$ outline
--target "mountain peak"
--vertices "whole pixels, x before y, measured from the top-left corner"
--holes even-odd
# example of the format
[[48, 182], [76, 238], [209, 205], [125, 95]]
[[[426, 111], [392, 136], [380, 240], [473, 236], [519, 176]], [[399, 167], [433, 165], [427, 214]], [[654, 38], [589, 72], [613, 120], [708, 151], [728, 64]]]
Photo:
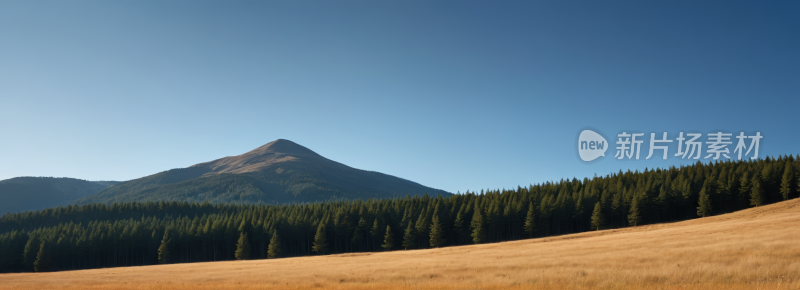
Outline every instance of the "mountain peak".
[[318, 154], [307, 148], [292, 141], [284, 139], [278, 139], [257, 148], [247, 153], [242, 155], [246, 155], [252, 153], [277, 153], [297, 155], [304, 155], [319, 156]]
[[324, 158], [308, 148], [286, 139], [278, 139], [241, 155], [225, 157], [213, 161], [197, 164], [189, 168], [204, 168], [206, 172], [201, 176], [205, 177], [225, 173], [234, 173], [238, 174], [243, 173], [261, 171], [265, 170], [279, 163], [308, 159], [313, 159]]

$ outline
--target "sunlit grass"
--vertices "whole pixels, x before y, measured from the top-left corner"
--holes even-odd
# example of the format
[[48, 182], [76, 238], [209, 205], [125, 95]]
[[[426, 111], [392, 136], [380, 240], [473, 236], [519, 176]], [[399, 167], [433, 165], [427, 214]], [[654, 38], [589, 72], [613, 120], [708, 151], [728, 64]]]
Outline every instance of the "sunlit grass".
[[201, 263], [102, 269], [48, 273], [0, 274], [0, 289], [364, 289], [780, 289], [800, 289], [800, 199], [718, 216], [670, 224], [663, 224], [511, 242], [435, 249], [381, 253], [355, 253], [338, 255], [282, 259]]

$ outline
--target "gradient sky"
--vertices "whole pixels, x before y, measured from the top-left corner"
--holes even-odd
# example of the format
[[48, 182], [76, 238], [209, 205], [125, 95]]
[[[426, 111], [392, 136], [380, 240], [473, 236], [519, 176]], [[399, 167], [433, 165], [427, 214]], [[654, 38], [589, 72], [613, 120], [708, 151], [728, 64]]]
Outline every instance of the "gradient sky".
[[613, 172], [694, 163], [682, 159], [617, 161], [611, 148], [604, 159], [586, 164], [577, 159], [576, 137], [582, 128], [593, 127], [612, 139], [620, 132], [669, 132], [671, 139], [680, 132], [762, 132], [760, 155], [800, 154], [800, 1], [215, 1], [4, 1], [0, 4], [0, 180], [20, 176], [52, 176], [99, 180], [126, 180], [245, 152], [279, 138], [292, 140], [328, 158], [358, 168], [386, 173], [452, 192], [509, 187], [573, 177], [581, 178]]

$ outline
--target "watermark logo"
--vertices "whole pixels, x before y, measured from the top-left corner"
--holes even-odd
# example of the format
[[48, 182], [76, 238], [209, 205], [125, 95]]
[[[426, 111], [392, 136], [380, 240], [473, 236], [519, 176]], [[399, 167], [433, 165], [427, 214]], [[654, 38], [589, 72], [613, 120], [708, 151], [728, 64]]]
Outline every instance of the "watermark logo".
[[608, 141], [599, 134], [591, 130], [584, 130], [579, 134], [578, 150], [580, 158], [584, 161], [588, 162], [596, 159], [600, 157], [605, 157], [605, 153], [608, 147]]
[[647, 133], [624, 131], [617, 134], [615, 142], [610, 144], [598, 131], [590, 127], [580, 132], [577, 146], [579, 158], [585, 162], [590, 162], [604, 156], [608, 148], [614, 146], [615, 152], [613, 159], [622, 160], [658, 159], [667, 160], [668, 158], [693, 159], [698, 160], [703, 159], [718, 160], [722, 159], [737, 160], [748, 159], [753, 160], [758, 159], [761, 140], [764, 136], [758, 131], [749, 134], [739, 131], [737, 136], [730, 132], [716, 131], [705, 134], [692, 132], [679, 132], [673, 135], [666, 132], [652, 132]]

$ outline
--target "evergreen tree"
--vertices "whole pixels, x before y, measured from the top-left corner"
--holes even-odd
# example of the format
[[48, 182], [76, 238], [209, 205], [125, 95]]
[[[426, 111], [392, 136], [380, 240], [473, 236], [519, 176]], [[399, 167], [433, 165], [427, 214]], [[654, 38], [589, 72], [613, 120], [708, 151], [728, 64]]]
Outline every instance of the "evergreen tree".
[[715, 186], [716, 188], [716, 193], [713, 198], [709, 197], [712, 200], [720, 207], [714, 210], [724, 212], [730, 209], [730, 204], [729, 200], [731, 195], [731, 192], [728, 186], [726, 169], [723, 169], [723, 174], [720, 174]]
[[799, 196], [800, 194], [800, 178], [798, 178], [797, 188], [796, 192], [797, 192]]
[[707, 188], [703, 188], [700, 193], [699, 196], [699, 205], [697, 208], [697, 215], [701, 217], [706, 217], [711, 215], [713, 210], [710, 197], [708, 193]]
[[251, 228], [252, 228], [250, 223], [245, 219], [242, 219], [242, 220], [238, 228], [238, 230], [240, 233], [242, 232], [246, 233], [250, 232]]
[[611, 223], [612, 225], [616, 224], [620, 226], [622, 225], [621, 219], [623, 208], [622, 194], [618, 192], [614, 194], [612, 198], [611, 211]]
[[760, 177], [757, 173], [753, 178], [751, 182], [751, 186], [750, 205], [757, 207], [763, 205], [765, 201], [765, 198]]
[[762, 188], [761, 187], [762, 200], [761, 204], [763, 205], [770, 201], [777, 201], [780, 197], [780, 178], [781, 174], [779, 171], [777, 162], [769, 162], [769, 156], [766, 159], [766, 164], [762, 167], [760, 183]]
[[596, 230], [601, 230], [605, 225], [605, 218], [603, 214], [601, 203], [598, 201], [594, 207], [593, 213], [591, 217], [591, 226]]
[[403, 247], [406, 249], [412, 248], [413, 249], [416, 245], [416, 235], [415, 230], [414, 223], [409, 222], [409, 224], [406, 230], [405, 231], [403, 243]]
[[634, 226], [638, 226], [641, 221], [640, 208], [639, 203], [639, 199], [638, 195], [634, 195], [634, 197], [631, 202], [630, 207], [628, 218], [629, 225]]
[[373, 223], [373, 225], [370, 231], [371, 236], [373, 237], [373, 241], [378, 241], [379, 239], [382, 235], [382, 230], [384, 229], [378, 218], [376, 218]]
[[427, 244], [426, 237], [429, 237], [430, 221], [431, 212], [427, 209], [423, 209], [423, 210], [416, 222], [415, 227], [415, 235], [418, 240], [415, 244], [419, 247], [423, 247]]
[[534, 203], [530, 202], [525, 220], [523, 227], [524, 231], [529, 233], [529, 238], [532, 238], [533, 234], [533, 233], [536, 229], [535, 208]]
[[483, 217], [476, 203], [476, 209], [473, 215], [473, 218], [471, 224], [472, 233], [471, 235], [473, 243], [478, 244], [485, 242], [486, 226]]
[[434, 213], [432, 220], [430, 232], [430, 246], [434, 248], [444, 246], [445, 242], [444, 230], [440, 222], [438, 213]]
[[172, 240], [170, 236], [170, 231], [168, 228], [165, 232], [160, 245], [158, 249], [158, 259], [159, 263], [164, 264], [170, 263], [171, 258], [170, 247]]
[[794, 167], [790, 161], [787, 161], [785, 167], [781, 182], [781, 187], [780, 191], [784, 200], [787, 200], [793, 197], [792, 196], [793, 191], [792, 189], [795, 183]]
[[41, 241], [38, 252], [36, 256], [36, 259], [34, 263], [34, 270], [37, 272], [48, 272], [52, 270], [51, 265], [51, 261], [50, 256], [46, 249], [45, 241]]
[[326, 229], [324, 224], [320, 223], [317, 229], [313, 244], [312, 249], [316, 254], [322, 255], [326, 254], [328, 249], [328, 243], [326, 235]]
[[277, 230], [276, 230], [272, 232], [272, 237], [270, 240], [268, 251], [268, 258], [272, 259], [280, 257], [281, 251], [281, 245]]
[[250, 259], [251, 255], [251, 246], [246, 232], [241, 232], [237, 242], [235, 253], [235, 258], [238, 260], [245, 260]]
[[28, 238], [28, 239], [24, 248], [23, 253], [23, 263], [27, 271], [35, 271], [34, 263], [36, 259], [38, 251], [40, 247], [41, 242], [35, 236]]
[[749, 205], [751, 205], [750, 202], [751, 188], [752, 190], [751, 180], [750, 176], [748, 172], [744, 172], [740, 178], [739, 201], [740, 208], [745, 208]]
[[659, 214], [663, 214], [665, 217], [670, 215], [668, 206], [672, 203], [671, 198], [672, 197], [669, 188], [666, 184], [672, 183], [671, 182], [668, 177], [668, 180], [660, 186], [659, 190], [659, 194], [657, 198], [657, 201]]
[[583, 220], [584, 210], [584, 206], [583, 197], [581, 196], [580, 195], [575, 203], [575, 207], [572, 213], [574, 219], [579, 220]]
[[351, 240], [356, 249], [361, 250], [364, 242], [364, 234], [366, 230], [367, 224], [364, 218], [362, 217], [361, 217], [356, 227], [354, 228], [353, 233], [353, 237]]
[[390, 226], [387, 225], [383, 243], [381, 246], [384, 250], [389, 251], [393, 249], [394, 241], [394, 237]]
[[463, 211], [459, 211], [456, 216], [453, 227], [453, 231], [457, 238], [457, 243], [462, 243], [463, 241], [462, 237], [463, 237], [466, 231], [465, 227], [465, 223], [463, 215]]

